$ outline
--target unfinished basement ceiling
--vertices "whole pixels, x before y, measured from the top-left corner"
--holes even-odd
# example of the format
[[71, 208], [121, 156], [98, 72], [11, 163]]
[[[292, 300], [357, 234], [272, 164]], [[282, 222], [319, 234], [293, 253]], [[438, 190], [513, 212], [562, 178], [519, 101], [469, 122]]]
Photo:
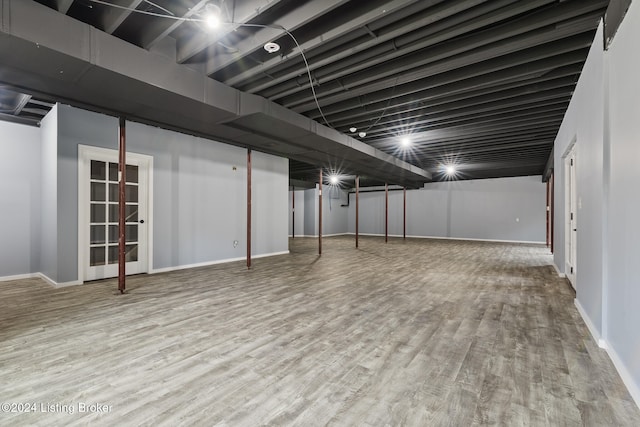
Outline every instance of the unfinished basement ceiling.
[[[172, 56], [176, 62], [205, 73], [209, 77], [241, 91], [263, 97], [432, 173], [434, 180], [446, 179], [441, 166], [456, 163], [461, 179], [543, 174], [555, 137], [581, 71], [598, 24], [609, 3], [602, 0], [464, 0], [366, 0], [212, 0], [105, 0], [110, 3], [153, 15], [115, 8], [90, 0], [36, 0], [42, 4], [142, 48]], [[223, 21], [234, 22], [215, 31], [207, 30], [202, 22], [208, 2], [219, 7]], [[315, 180], [319, 164], [291, 161], [291, 179]], [[262, 46], [273, 41], [281, 47], [277, 53], [268, 53]], [[411, 147], [403, 150], [398, 141], [404, 136], [411, 138]], [[319, 110], [309, 85], [310, 73], [319, 105]], [[199, 20], [193, 21], [159, 17], [154, 14]], [[309, 67], [309, 74], [297, 43], [304, 51]]]

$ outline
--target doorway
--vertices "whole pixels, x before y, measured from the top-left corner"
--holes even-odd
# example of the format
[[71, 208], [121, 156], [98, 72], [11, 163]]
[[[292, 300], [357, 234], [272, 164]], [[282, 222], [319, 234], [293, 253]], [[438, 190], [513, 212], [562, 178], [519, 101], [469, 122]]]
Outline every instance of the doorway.
[[574, 289], [576, 289], [577, 257], [577, 189], [576, 170], [577, 166], [576, 159], [576, 146], [575, 139], [564, 159], [565, 173], [565, 269], [566, 275]]
[[[79, 278], [84, 281], [114, 277], [118, 276], [119, 232], [119, 217], [118, 204], [119, 194], [118, 151], [80, 145], [79, 150], [79, 193], [78, 197], [79, 209], [79, 249]], [[150, 238], [150, 195], [149, 188], [152, 157], [133, 153], [127, 153], [126, 168], [126, 183], [125, 224], [126, 242], [125, 247], [126, 275], [148, 272], [150, 264], [149, 242]]]

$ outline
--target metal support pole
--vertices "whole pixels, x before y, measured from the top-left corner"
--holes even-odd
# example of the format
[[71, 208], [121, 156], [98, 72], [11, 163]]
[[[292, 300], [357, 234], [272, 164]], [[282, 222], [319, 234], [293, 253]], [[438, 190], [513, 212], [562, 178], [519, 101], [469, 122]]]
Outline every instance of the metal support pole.
[[318, 207], [319, 211], [319, 221], [318, 225], [319, 235], [319, 243], [318, 254], [321, 255], [322, 253], [322, 194], [323, 176], [322, 169], [320, 169], [319, 176], [319, 203]]
[[551, 208], [550, 217], [550, 239], [551, 253], [554, 253], [554, 212], [555, 202], [554, 198], [555, 186], [555, 175], [552, 171], [550, 178], [551, 183], [550, 188], [551, 186], [550, 193], [551, 202], [550, 204]]
[[118, 288], [121, 294], [125, 293], [126, 286], [125, 282], [126, 270], [125, 266], [126, 260], [126, 235], [125, 228], [126, 184], [126, 122], [124, 118], [120, 116], [119, 121], [119, 163], [118, 167], [119, 175], [118, 221], [119, 232], [118, 249]]
[[547, 180], [546, 185], [546, 246], [550, 248], [550, 182], [551, 181]]
[[251, 149], [248, 149], [247, 154], [247, 254], [246, 258], [247, 264], [247, 268], [250, 269], [251, 267], [251, 222], [252, 200], [252, 178], [251, 174], [252, 170], [251, 155]]
[[388, 198], [389, 194], [388, 189], [388, 185], [389, 184], [385, 183], [385, 243], [389, 242], [388, 241]]
[[407, 192], [406, 191], [406, 187], [404, 187], [403, 190], [403, 239], [407, 240], [406, 239], [406, 199]]
[[292, 187], [292, 238], [295, 238], [295, 187]]
[[356, 214], [355, 221], [355, 244], [357, 249], [359, 246], [359, 180], [359, 176], [356, 176], [355, 184], [356, 186], [356, 211], [355, 216]]

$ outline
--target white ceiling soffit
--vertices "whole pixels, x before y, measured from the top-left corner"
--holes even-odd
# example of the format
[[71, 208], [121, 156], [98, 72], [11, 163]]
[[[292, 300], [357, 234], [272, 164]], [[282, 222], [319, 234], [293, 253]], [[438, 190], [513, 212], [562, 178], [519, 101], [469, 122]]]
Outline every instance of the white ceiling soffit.
[[45, 95], [75, 105], [112, 114], [122, 114], [131, 119], [295, 159], [323, 167], [339, 165], [347, 171], [392, 183], [415, 187], [432, 179], [430, 173], [263, 98], [239, 91], [162, 55], [149, 52], [33, 1], [15, 0], [0, 0], [0, 54], [3, 58], [0, 67], [0, 83], [11, 85], [28, 93]]

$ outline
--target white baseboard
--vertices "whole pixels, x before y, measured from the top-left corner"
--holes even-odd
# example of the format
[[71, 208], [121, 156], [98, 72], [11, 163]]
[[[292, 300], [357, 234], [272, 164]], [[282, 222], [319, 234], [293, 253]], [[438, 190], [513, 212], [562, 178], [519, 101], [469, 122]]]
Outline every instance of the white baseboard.
[[[348, 233], [344, 232], [346, 233], [325, 234], [322, 235], [322, 237], [332, 237], [350, 235], [355, 234], [353, 233]], [[294, 238], [318, 238], [318, 235], [300, 235], [296, 234]], [[288, 238], [293, 238], [293, 236], [289, 234]]]
[[637, 407], [640, 409], [640, 384], [636, 383], [633, 377], [613, 347], [605, 340], [604, 347], [617, 370], [632, 398], [635, 402]]
[[[240, 257], [236, 258], [231, 258], [191, 264], [149, 270], [149, 274], [155, 274], [187, 269], [210, 266], [215, 265], [246, 260], [246, 257]], [[289, 254], [291, 252], [287, 251], [283, 251], [256, 255], [252, 255], [252, 259], [256, 259], [274, 256]]]
[[[407, 235], [406, 238], [429, 239], [447, 240], [466, 241], [493, 242], [498, 243], [504, 243], [527, 244], [542, 244], [546, 245], [546, 242], [538, 241], [527, 241], [509, 240], [489, 239], [467, 238], [448, 237], [438, 236]], [[360, 237], [361, 236], [384, 237], [384, 234], [369, 233], [359, 233]], [[403, 235], [389, 234], [388, 237], [399, 238], [403, 238]], [[355, 232], [344, 233], [350, 235], [355, 235]]]
[[601, 348], [606, 351], [612, 361], [622, 380], [636, 404], [640, 409], [640, 385], [635, 382], [633, 377], [613, 347], [604, 339], [602, 337], [582, 306], [579, 301], [575, 298], [574, 303], [579, 313], [597, 344]]
[[21, 280], [26, 279], [37, 278], [41, 279], [53, 287], [60, 288], [70, 286], [79, 285], [83, 283], [80, 281], [74, 281], [58, 283], [42, 273], [38, 272], [34, 273], [0, 277], [0, 281], [4, 281]]
[[29, 274], [24, 274], [0, 277], [0, 282], [10, 281], [28, 279], [38, 277], [38, 273], [27, 273]]
[[566, 274], [561, 272], [555, 263], [554, 261], [552, 264], [557, 274], [560, 278], [566, 278]]
[[602, 338], [600, 333], [591, 320], [586, 311], [581, 304], [577, 298], [574, 299], [574, 304], [592, 336], [595, 341], [599, 347], [604, 348], [604, 341]]

